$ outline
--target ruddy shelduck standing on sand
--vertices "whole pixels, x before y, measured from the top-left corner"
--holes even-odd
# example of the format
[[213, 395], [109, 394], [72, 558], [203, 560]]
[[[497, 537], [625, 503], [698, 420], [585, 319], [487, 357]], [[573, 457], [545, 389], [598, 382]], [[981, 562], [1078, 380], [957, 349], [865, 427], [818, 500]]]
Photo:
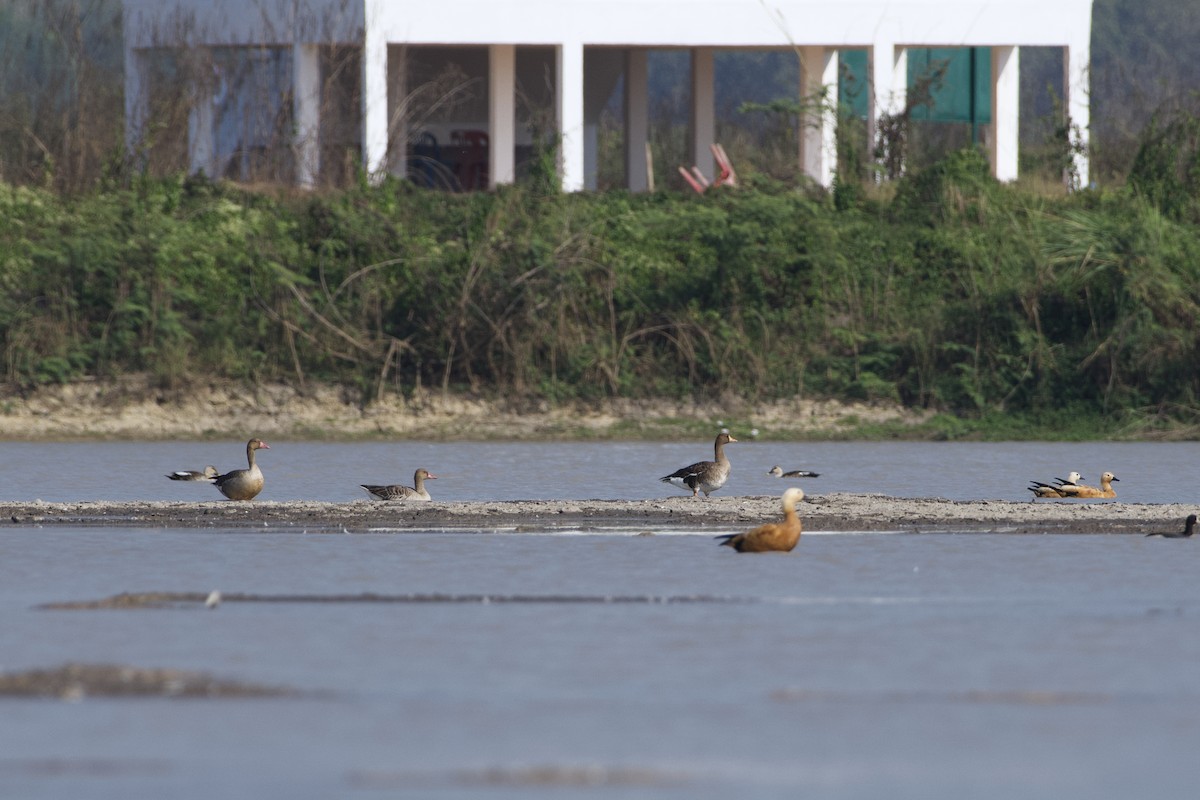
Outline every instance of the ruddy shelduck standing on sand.
[[369, 493], [378, 499], [392, 501], [431, 501], [431, 497], [424, 484], [425, 479], [437, 479], [437, 476], [432, 474], [425, 468], [418, 468], [414, 474], [414, 488], [401, 485], [359, 485]]
[[700, 461], [682, 468], [671, 474], [663, 477], [659, 480], [684, 488], [691, 489], [693, 497], [697, 497], [699, 492], [703, 492], [706, 497], [712, 492], [722, 487], [726, 482], [731, 470], [731, 464], [724, 452], [724, 445], [739, 441], [723, 430], [716, 438], [714, 444], [714, 461]]
[[797, 544], [802, 532], [802, 524], [795, 510], [795, 505], [804, 499], [804, 491], [796, 486], [786, 490], [782, 495], [783, 521], [764, 524], [748, 532], [737, 534], [728, 534], [716, 537], [721, 541], [721, 545], [732, 547], [738, 552], [790, 552]]
[[1197, 522], [1197, 514], [1190, 514], [1186, 519], [1184, 523], [1184, 528], [1182, 531], [1160, 532], [1154, 532], [1146, 534], [1147, 537], [1178, 538], [1190, 538], [1193, 534], [1195, 526]]
[[264, 486], [264, 477], [255, 460], [255, 451], [261, 449], [271, 449], [262, 439], [254, 438], [249, 440], [246, 446], [248, 468], [235, 470], [215, 477], [214, 482], [221, 493], [231, 500], [244, 501], [251, 500], [261, 492]]

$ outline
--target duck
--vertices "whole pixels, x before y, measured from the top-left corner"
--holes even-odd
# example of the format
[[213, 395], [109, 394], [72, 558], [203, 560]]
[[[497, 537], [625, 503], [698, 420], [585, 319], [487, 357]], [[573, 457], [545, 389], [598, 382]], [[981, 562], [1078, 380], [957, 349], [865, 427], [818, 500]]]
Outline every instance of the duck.
[[1062, 484], [1058, 489], [1060, 496], [1070, 498], [1116, 498], [1116, 492], [1112, 489], [1111, 483], [1119, 480], [1113, 473], [1105, 471], [1101, 476], [1099, 488], [1080, 484]]
[[803, 470], [798, 470], [784, 471], [780, 465], [775, 465], [766, 473], [778, 478], [812, 478], [819, 477], [820, 473]]
[[399, 485], [359, 485], [369, 493], [380, 500], [399, 501], [431, 501], [431, 497], [424, 485], [424, 481], [428, 479], [437, 479], [437, 476], [432, 474], [425, 468], [418, 468], [414, 474], [414, 487]]
[[724, 485], [731, 471], [731, 464], [724, 452], [724, 445], [739, 441], [726, 431], [722, 430], [717, 436], [714, 443], [714, 460], [696, 462], [659, 479], [661, 481], [692, 490], [692, 496], [697, 497], [699, 492], [703, 492], [706, 497]]
[[259, 438], [252, 438], [247, 442], [246, 449], [248, 468], [235, 470], [216, 476], [213, 482], [221, 493], [230, 500], [245, 501], [251, 500], [261, 492], [264, 486], [264, 477], [255, 460], [255, 451], [261, 449], [270, 449], [268, 444]]
[[781, 500], [784, 517], [782, 522], [767, 523], [744, 533], [723, 535], [716, 537], [722, 546], [728, 546], [739, 552], [791, 552], [798, 542], [802, 531], [801, 522], [795, 511], [795, 506], [804, 499], [804, 491], [797, 487], [791, 487], [783, 493]]
[[1083, 479], [1080, 473], [1076, 471], [1071, 471], [1066, 479], [1055, 477], [1054, 479], [1055, 483], [1059, 486], [1067, 484], [1076, 485]]
[[203, 471], [187, 470], [179, 470], [166, 474], [169, 479], [179, 481], [197, 481], [214, 482], [219, 473], [215, 466], [207, 465]]
[[1035, 481], [1031, 481], [1030, 486], [1026, 488], [1033, 493], [1032, 503], [1039, 497], [1048, 498], [1063, 498], [1066, 496], [1060, 490], [1059, 485], [1053, 485]]
[[1148, 537], [1177, 538], [1190, 538], [1193, 534], [1195, 526], [1197, 522], [1197, 514], [1191, 514], [1184, 520], [1184, 528], [1182, 531], [1160, 532], [1152, 532], [1145, 535]]
[[1076, 471], [1071, 471], [1066, 479], [1055, 477], [1053, 485], [1032, 481], [1028, 489], [1034, 493], [1032, 500], [1035, 501], [1038, 497], [1055, 498], [1063, 498], [1067, 496], [1061, 492], [1061, 487], [1069, 485], [1074, 486], [1078, 485], [1082, 478], [1081, 474]]

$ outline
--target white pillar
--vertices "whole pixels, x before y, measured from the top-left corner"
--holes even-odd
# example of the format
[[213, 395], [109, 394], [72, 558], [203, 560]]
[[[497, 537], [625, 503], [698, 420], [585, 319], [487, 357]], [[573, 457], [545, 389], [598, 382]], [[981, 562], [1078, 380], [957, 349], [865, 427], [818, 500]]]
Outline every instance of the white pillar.
[[801, 166], [805, 174], [826, 188], [833, 185], [837, 168], [837, 151], [836, 132], [839, 76], [837, 49], [809, 46], [800, 48], [801, 68], [801, 96], [804, 103], [820, 103], [819, 107], [810, 105], [801, 119], [800, 141], [801, 149]]
[[1075, 168], [1078, 175], [1080, 189], [1089, 186], [1089, 149], [1090, 108], [1089, 99], [1090, 44], [1086, 38], [1082, 38], [1064, 49], [1064, 85], [1067, 97], [1066, 108], [1071, 126], [1071, 136], [1078, 134], [1081, 151], [1074, 155]]
[[1000, 181], [1015, 181], [1018, 175], [1019, 89], [1019, 50], [1013, 46], [992, 46], [991, 51], [992, 83], [992, 114], [993, 135], [988, 147], [993, 174]]
[[407, 47], [389, 47], [388, 73], [389, 144], [387, 157], [389, 174], [402, 179], [408, 175], [409, 120], [406, 112], [407, 108], [406, 97], [408, 90], [408, 73], [409, 57]]
[[489, 45], [489, 186], [493, 187], [515, 181], [515, 45]]
[[693, 48], [691, 52], [692, 79], [691, 108], [690, 154], [692, 162], [707, 179], [715, 178], [714, 159], [710, 147], [715, 141], [715, 79], [714, 52], [712, 48]]
[[146, 58], [139, 50], [126, 46], [124, 60], [125, 146], [127, 158], [132, 159], [136, 156], [139, 163], [145, 159], [143, 150], [146, 124], [148, 115], [148, 81], [146, 75]]
[[624, 104], [625, 120], [624, 138], [626, 183], [629, 190], [635, 192], [644, 192], [648, 190], [649, 180], [646, 150], [649, 139], [649, 123], [648, 62], [647, 51], [632, 48], [626, 51]]
[[597, 191], [599, 184], [598, 178], [599, 166], [599, 124], [585, 118], [584, 129], [584, 188], [588, 191]]
[[319, 48], [315, 45], [295, 42], [293, 46], [293, 116], [295, 128], [293, 147], [296, 171], [296, 183], [305, 188], [315, 186], [320, 172], [320, 113], [321, 89]]
[[885, 115], [893, 115], [903, 112], [907, 101], [907, 52], [905, 48], [896, 46], [892, 41], [878, 41], [873, 44], [870, 53], [871, 67], [871, 82], [869, 98], [868, 131], [870, 149], [876, 146], [880, 119]]
[[377, 11], [375, 3], [369, 2], [365, 4], [364, 39], [362, 58], [362, 148], [363, 166], [368, 176], [373, 180], [380, 180], [386, 168], [388, 144], [388, 93], [387, 89], [388, 61], [387, 44], [383, 27], [376, 18]]
[[583, 45], [579, 42], [565, 42], [557, 48], [557, 68], [556, 107], [561, 144], [561, 177], [563, 190], [568, 192], [581, 191], [584, 186], [584, 88]]
[[[216, 124], [214, 107], [215, 97], [215, 84], [219, 79], [214, 68], [200, 66], [207, 73], [194, 77], [192, 85], [192, 102], [188, 118], [188, 153], [189, 173], [194, 174], [203, 172], [211, 179], [222, 177], [216, 174]], [[201, 59], [200, 64], [208, 64], [210, 59]]]

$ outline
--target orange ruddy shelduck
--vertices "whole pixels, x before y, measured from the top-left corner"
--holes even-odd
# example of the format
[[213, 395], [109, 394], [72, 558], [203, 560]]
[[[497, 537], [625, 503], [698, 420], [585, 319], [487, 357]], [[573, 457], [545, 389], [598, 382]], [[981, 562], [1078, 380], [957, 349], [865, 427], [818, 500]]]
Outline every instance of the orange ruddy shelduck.
[[722, 545], [731, 547], [740, 552], [790, 552], [797, 544], [802, 532], [801, 522], [795, 511], [795, 505], [804, 499], [804, 493], [802, 489], [794, 487], [786, 490], [782, 496], [782, 506], [784, 513], [784, 520], [780, 522], [767, 523], [745, 533], [723, 535], [715, 538], [720, 539]]

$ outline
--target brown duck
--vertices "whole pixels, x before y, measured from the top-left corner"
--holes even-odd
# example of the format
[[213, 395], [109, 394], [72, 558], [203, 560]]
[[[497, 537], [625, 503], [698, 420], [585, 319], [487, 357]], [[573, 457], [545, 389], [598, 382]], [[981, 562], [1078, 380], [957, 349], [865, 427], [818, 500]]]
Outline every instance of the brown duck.
[[1073, 471], [1068, 474], [1068, 479], [1054, 478], [1054, 484], [1048, 484], [1031, 480], [1031, 484], [1028, 488], [1033, 494], [1033, 501], [1039, 497], [1050, 498], [1063, 498], [1068, 496], [1062, 493], [1061, 488], [1066, 485], [1078, 485], [1082, 477], [1079, 472]]
[[428, 501], [432, 499], [424, 485], [425, 479], [434, 479], [438, 477], [430, 473], [424, 468], [418, 468], [414, 474], [414, 487], [399, 485], [359, 485], [369, 493], [380, 500], [399, 501]]
[[264, 477], [255, 460], [255, 451], [259, 449], [270, 449], [268, 445], [260, 439], [254, 438], [248, 441], [246, 448], [248, 468], [235, 470], [215, 477], [214, 482], [221, 493], [231, 500], [250, 500], [257, 496], [262, 490], [264, 485]]
[[804, 499], [804, 491], [796, 486], [786, 490], [782, 496], [782, 506], [784, 513], [784, 520], [780, 522], [767, 523], [745, 533], [723, 535], [715, 538], [721, 540], [722, 545], [731, 547], [740, 552], [790, 552], [797, 544], [802, 532], [802, 524], [795, 511], [795, 505]]
[[1116, 498], [1116, 493], [1111, 484], [1119, 479], [1110, 472], [1104, 472], [1101, 476], [1099, 488], [1080, 484], [1073, 484], [1065, 483], [1058, 487], [1060, 496], [1068, 498]]
[[694, 498], [702, 491], [706, 497], [712, 492], [722, 487], [727, 480], [731, 470], [731, 464], [724, 452], [724, 445], [738, 441], [728, 433], [723, 431], [716, 438], [714, 444], [714, 460], [697, 462], [682, 468], [669, 475], [662, 477], [661, 481], [691, 490]]

